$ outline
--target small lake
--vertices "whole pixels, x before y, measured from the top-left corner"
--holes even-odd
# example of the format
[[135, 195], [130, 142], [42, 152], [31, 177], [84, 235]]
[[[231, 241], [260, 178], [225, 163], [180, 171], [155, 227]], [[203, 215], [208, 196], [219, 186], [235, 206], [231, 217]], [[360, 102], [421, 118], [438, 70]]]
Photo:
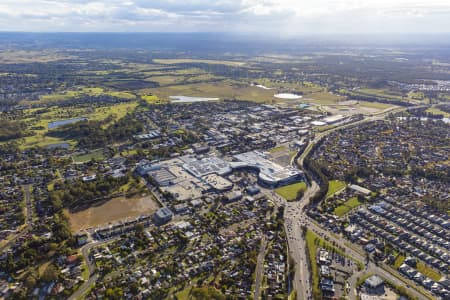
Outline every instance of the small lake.
[[179, 96], [169, 96], [171, 103], [184, 103], [201, 102], [216, 101], [220, 100], [219, 98], [215, 98], [199, 97], [180, 96]]
[[56, 148], [65, 149], [69, 149], [70, 145], [69, 143], [58, 143], [54, 144], [50, 144], [45, 147], [48, 149], [58, 149]]
[[52, 129], [65, 125], [75, 123], [80, 121], [84, 121], [88, 120], [88, 119], [84, 117], [79, 117], [81, 118], [76, 118], [61, 120], [56, 121], [48, 123], [48, 129]]
[[301, 99], [302, 97], [303, 96], [291, 93], [281, 93], [273, 95], [275, 96], [273, 97], [277, 98], [282, 99], [287, 99], [292, 100]]

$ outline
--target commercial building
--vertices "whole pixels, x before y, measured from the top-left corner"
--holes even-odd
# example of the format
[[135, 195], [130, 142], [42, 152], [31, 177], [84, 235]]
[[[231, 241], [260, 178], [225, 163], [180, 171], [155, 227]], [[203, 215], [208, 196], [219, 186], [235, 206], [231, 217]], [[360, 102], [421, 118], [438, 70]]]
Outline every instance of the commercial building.
[[158, 225], [162, 225], [168, 222], [172, 219], [173, 215], [171, 211], [166, 207], [164, 207], [159, 209], [154, 213], [153, 218], [154, 222]]
[[202, 159], [198, 159], [190, 156], [180, 158], [187, 162], [183, 166], [183, 168], [194, 176], [198, 178], [208, 175], [213, 173], [221, 176], [226, 175], [232, 172], [229, 163], [217, 157], [206, 157]]
[[323, 119], [324, 122], [328, 124], [332, 124], [336, 123], [345, 119], [346, 118], [342, 115], [332, 115], [334, 116], [330, 116]]
[[225, 194], [225, 201], [228, 202], [232, 202], [237, 201], [241, 199], [242, 199], [243, 195], [241, 191], [231, 191], [233, 192], [229, 192], [226, 196]]
[[213, 190], [221, 192], [231, 190], [233, 187], [233, 183], [223, 177], [220, 176], [216, 174], [209, 174], [207, 175], [202, 177], [202, 181], [203, 180], [209, 185], [210, 185]]
[[373, 275], [371, 276], [365, 280], [364, 284], [367, 288], [372, 289], [377, 289], [383, 286], [384, 284], [384, 280], [378, 276], [377, 275]]
[[266, 155], [258, 151], [251, 151], [233, 156], [237, 161], [237, 163], [232, 163], [232, 168], [245, 168], [256, 169], [258, 172], [258, 180], [261, 185], [273, 188], [304, 180], [304, 174], [300, 170], [290, 167], [283, 167], [269, 160]]

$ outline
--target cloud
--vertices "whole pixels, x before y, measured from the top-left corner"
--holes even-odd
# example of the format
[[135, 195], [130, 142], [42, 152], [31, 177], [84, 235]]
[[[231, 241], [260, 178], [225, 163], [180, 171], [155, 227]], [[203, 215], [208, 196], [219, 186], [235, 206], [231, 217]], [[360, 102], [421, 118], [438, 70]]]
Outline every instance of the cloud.
[[293, 35], [302, 33], [367, 32], [433, 32], [444, 31], [450, 28], [450, 3], [446, 0], [214, 0], [65, 0], [1, 0], [0, 5], [0, 25], [2, 30], [43, 31], [180, 31], [254, 32]]

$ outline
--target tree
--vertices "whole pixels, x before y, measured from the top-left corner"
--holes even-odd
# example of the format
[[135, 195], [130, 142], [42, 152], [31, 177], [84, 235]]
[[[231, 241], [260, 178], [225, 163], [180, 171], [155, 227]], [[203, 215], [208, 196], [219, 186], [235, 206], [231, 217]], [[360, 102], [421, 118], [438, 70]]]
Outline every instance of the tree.
[[36, 286], [37, 281], [36, 279], [36, 275], [34, 274], [29, 274], [26, 278], [24, 283], [26, 287], [30, 289]]
[[51, 264], [44, 270], [44, 271], [40, 279], [45, 282], [49, 282], [56, 281], [58, 278], [58, 270], [55, 265]]
[[144, 225], [141, 223], [137, 224], [135, 227], [137, 235], [138, 234], [143, 233], [144, 231]]

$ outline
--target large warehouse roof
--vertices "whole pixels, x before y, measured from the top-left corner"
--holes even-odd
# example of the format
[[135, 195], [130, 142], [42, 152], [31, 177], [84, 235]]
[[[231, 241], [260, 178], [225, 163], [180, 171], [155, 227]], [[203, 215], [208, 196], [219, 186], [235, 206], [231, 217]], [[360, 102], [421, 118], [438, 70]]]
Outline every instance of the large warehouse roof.
[[290, 167], [284, 167], [277, 164], [271, 161], [262, 153], [258, 151], [247, 152], [233, 156], [238, 160], [244, 165], [251, 167], [257, 168], [259, 171], [259, 176], [262, 181], [270, 185], [275, 185], [294, 180], [303, 176], [302, 172], [294, 168]]

